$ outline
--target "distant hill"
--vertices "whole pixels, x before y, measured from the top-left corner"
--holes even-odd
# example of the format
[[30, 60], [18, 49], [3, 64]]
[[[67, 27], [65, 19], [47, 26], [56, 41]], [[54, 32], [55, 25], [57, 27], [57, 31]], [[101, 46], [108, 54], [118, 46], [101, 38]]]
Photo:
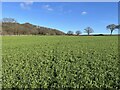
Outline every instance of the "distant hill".
[[4, 22], [2, 24], [2, 35], [64, 35], [65, 33], [59, 30], [45, 27], [35, 25], [28, 23], [21, 24], [19, 23], [6, 22], [8, 23]]

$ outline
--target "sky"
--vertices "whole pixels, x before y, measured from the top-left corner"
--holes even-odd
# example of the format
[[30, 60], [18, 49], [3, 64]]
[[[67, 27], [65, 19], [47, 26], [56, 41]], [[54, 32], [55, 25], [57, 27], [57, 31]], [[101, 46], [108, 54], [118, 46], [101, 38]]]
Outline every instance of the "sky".
[[[46, 27], [53, 28], [60, 30], [66, 33], [67, 31], [71, 31], [76, 32], [74, 31], [80, 30], [84, 35], [84, 29], [87, 27], [91, 27], [94, 31], [93, 35], [94, 34], [98, 33], [103, 34], [109, 34], [110, 32], [110, 31], [106, 29], [106, 26], [110, 24], [118, 24], [118, 3], [116, 2], [34, 2], [30, 1], [32, 2], [2, 2], [2, 15], [3, 19], [5, 17], [15, 18], [19, 23], [24, 23], [29, 22], [29, 23], [37, 25]], [[118, 30], [116, 30], [112, 33], [114, 34], [118, 33]]]

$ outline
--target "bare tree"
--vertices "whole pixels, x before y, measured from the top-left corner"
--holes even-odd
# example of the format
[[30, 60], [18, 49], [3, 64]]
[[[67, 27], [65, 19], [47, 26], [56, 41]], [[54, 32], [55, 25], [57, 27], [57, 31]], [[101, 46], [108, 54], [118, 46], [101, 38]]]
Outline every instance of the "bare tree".
[[94, 32], [92, 28], [91, 27], [86, 27], [88, 28], [84, 29], [86, 34], [87, 33], [89, 35], [91, 35], [89, 34]]
[[116, 25], [116, 29], [120, 29], [120, 24], [118, 25]]
[[3, 18], [2, 21], [4, 23], [17, 23], [17, 21], [13, 18]]
[[116, 25], [115, 24], [111, 24], [105, 27], [110, 30], [111, 34], [110, 34], [111, 36], [113, 32], [116, 28]]
[[68, 31], [67, 34], [69, 35], [73, 35], [73, 31]]
[[76, 30], [76, 35], [80, 35], [82, 32], [78, 30], [77, 32]]

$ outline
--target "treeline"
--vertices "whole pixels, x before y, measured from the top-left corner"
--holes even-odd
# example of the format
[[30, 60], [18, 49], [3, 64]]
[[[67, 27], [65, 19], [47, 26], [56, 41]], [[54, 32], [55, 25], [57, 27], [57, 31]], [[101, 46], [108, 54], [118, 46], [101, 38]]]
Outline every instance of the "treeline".
[[28, 23], [21, 24], [17, 22], [14, 18], [3, 18], [2, 21], [2, 30], [1, 34], [4, 35], [64, 35], [65, 33], [59, 30], [45, 27], [35, 25]]
[[[106, 29], [110, 31], [110, 35], [112, 35], [113, 31], [117, 29], [118, 30], [120, 30], [120, 24], [117, 25], [113, 24], [109, 24], [111, 25], [108, 25], [107, 24]], [[68, 30], [67, 35], [79, 35], [83, 33], [79, 30], [75, 31], [77, 32], [69, 31]], [[89, 35], [95, 31], [90, 27], [88, 27], [84, 29], [84, 33], [88, 33], [86, 34]], [[96, 34], [92, 36], [104, 36], [102, 35], [107, 36], [109, 35], [101, 34]], [[81, 36], [85, 36], [87, 35], [83, 35]], [[116, 34], [119, 35], [119, 34], [120, 33]]]

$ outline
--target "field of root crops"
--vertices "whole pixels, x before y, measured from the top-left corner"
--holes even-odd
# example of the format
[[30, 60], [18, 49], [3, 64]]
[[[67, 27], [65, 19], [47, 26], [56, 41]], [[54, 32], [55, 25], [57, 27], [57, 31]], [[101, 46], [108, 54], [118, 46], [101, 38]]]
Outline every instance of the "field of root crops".
[[5, 88], [117, 88], [115, 89], [120, 88], [119, 70], [118, 47], [118, 37], [116, 36], [83, 36], [3, 36], [2, 39], [2, 87]]

